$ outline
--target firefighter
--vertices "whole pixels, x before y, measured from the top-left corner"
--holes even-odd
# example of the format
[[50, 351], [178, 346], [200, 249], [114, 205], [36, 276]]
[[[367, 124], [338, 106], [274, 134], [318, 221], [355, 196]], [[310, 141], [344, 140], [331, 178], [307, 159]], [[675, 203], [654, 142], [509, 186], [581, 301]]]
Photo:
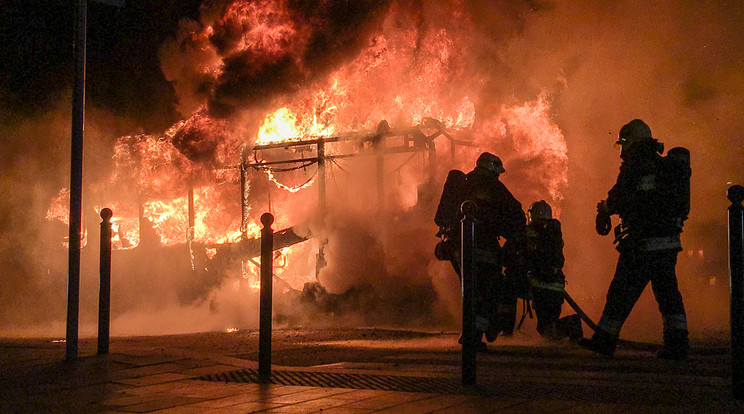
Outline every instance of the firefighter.
[[[509, 335], [513, 329], [516, 316], [516, 297], [506, 279], [502, 268], [504, 259], [500, 241], [505, 238], [505, 244], [513, 243], [522, 236], [525, 226], [525, 216], [520, 202], [516, 200], [499, 178], [505, 171], [501, 158], [484, 151], [477, 160], [475, 168], [467, 174], [454, 170], [449, 173], [435, 218], [436, 223], [440, 229], [438, 235], [443, 238], [434, 254], [441, 260], [450, 260], [459, 276], [459, 219], [456, 208], [464, 201], [469, 200], [474, 201], [477, 207], [475, 227], [475, 243], [476, 247], [474, 269], [477, 295], [476, 300], [476, 329], [480, 332], [478, 341], [485, 332], [487, 341], [493, 342], [501, 331]], [[485, 347], [485, 343], [480, 343], [481, 350]]]
[[564, 245], [560, 221], [553, 218], [551, 206], [543, 200], [539, 200], [531, 205], [527, 213], [527, 224], [520, 254], [524, 270], [527, 276], [529, 293], [523, 298], [531, 300], [537, 317], [537, 331], [543, 337], [550, 340], [558, 340], [568, 337], [573, 341], [578, 341], [583, 335], [580, 315], [575, 314], [560, 318], [565, 295], [565, 276], [563, 272], [564, 259], [563, 250]]
[[642, 120], [636, 119], [621, 127], [617, 143], [621, 146], [621, 164], [617, 182], [609, 192], [606, 200], [600, 201], [597, 208], [596, 229], [601, 236], [610, 233], [612, 215], [620, 216], [620, 224], [614, 229], [619, 257], [614, 277], [609, 288], [603, 313], [592, 339], [581, 339], [578, 344], [595, 352], [609, 356], [614, 354], [621, 328], [649, 281], [663, 319], [663, 332], [664, 348], [656, 355], [662, 359], [682, 360], [687, 358], [689, 345], [686, 314], [675, 271], [678, 253], [681, 249], [680, 236], [683, 224], [689, 212], [689, 182], [690, 178], [689, 151], [683, 148], [670, 149], [666, 157], [662, 157], [663, 144], [653, 138], [649, 127]]
[[537, 330], [540, 335], [549, 339], [562, 339], [565, 335], [559, 330], [558, 323], [561, 313], [561, 307], [564, 300], [565, 276], [562, 270], [564, 263], [562, 231], [560, 222], [552, 217], [552, 209], [546, 201], [542, 200], [532, 204], [527, 212], [527, 223], [523, 245], [523, 253], [525, 265], [531, 287], [532, 302], [537, 318]]
[[[485, 338], [490, 342], [494, 341], [499, 333], [511, 335], [515, 324], [517, 295], [515, 281], [508, 275], [512, 264], [517, 262], [517, 246], [523, 237], [526, 223], [525, 215], [521, 204], [500, 180], [500, 175], [506, 171], [499, 157], [484, 151], [477, 160], [475, 169], [466, 175], [467, 191], [470, 200], [475, 201], [478, 208], [478, 214], [475, 229], [476, 259], [475, 257], [476, 286], [482, 295], [486, 296], [488, 327]], [[505, 239], [502, 247], [501, 238]], [[482, 288], [477, 285], [481, 281]]]

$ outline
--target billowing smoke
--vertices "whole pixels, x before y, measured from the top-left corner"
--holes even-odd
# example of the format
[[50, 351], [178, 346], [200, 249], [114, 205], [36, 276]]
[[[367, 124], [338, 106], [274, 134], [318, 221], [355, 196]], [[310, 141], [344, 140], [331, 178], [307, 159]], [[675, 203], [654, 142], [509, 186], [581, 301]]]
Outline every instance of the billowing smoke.
[[241, 2], [217, 2], [205, 7], [201, 22], [184, 22], [179, 36], [164, 44], [162, 50], [165, 74], [173, 82], [180, 93], [184, 115], [188, 115], [206, 101], [211, 115], [225, 118], [243, 109], [263, 104], [281, 94], [291, 94], [355, 56], [361, 48], [366, 47], [373, 31], [379, 30], [380, 21], [389, 5], [390, 1], [326, 1], [316, 2], [285, 0], [260, 0]]
[[[609, 239], [593, 233], [594, 207], [614, 182], [620, 157], [612, 145], [620, 127], [631, 119], [642, 118], [666, 147], [683, 146], [692, 151], [692, 211], [683, 236], [678, 272], [693, 337], [728, 329], [725, 189], [732, 183], [742, 183], [739, 109], [744, 100], [742, 5], [716, 2], [636, 4], [632, 2], [518, 2], [328, 1], [258, 0], [241, 2], [212, 1], [202, 4], [200, 18], [183, 19], [171, 38], [159, 45], [161, 69], [178, 96], [173, 104], [184, 120], [166, 133], [150, 139], [131, 126], [137, 119], [90, 109], [85, 172], [91, 186], [102, 185], [94, 176], [109, 177], [115, 142], [129, 155], [167, 144], [178, 150], [171, 164], [146, 169], [176, 168], [188, 183], [150, 181], [149, 187], [134, 186], [142, 176], [128, 177], [147, 216], [153, 219], [170, 205], [184, 206], [187, 187], [195, 187], [198, 219], [228, 234], [241, 221], [234, 173], [220, 168], [238, 164], [243, 147], [251, 148], [269, 114], [285, 114], [300, 134], [336, 133], [348, 130], [372, 130], [384, 118], [394, 127], [410, 126], [431, 115], [478, 144], [450, 161], [446, 144], [439, 146], [434, 185], [428, 188], [423, 160], [390, 159], [386, 176], [387, 214], [377, 210], [373, 165], [350, 161], [329, 166], [329, 206], [325, 218], [316, 216], [314, 186], [292, 193], [279, 189], [263, 172], [252, 172], [249, 191], [253, 224], [263, 212], [271, 210], [277, 218], [274, 230], [300, 224], [317, 238], [285, 263], [281, 272], [313, 275], [319, 240], [328, 240], [323, 249], [327, 263], [311, 286], [277, 284], [277, 314], [286, 325], [317, 323], [316, 311], [335, 322], [457, 328], [458, 281], [448, 264], [432, 259], [434, 239], [433, 209], [448, 168], [470, 169], [480, 149], [495, 152], [506, 162], [503, 180], [525, 207], [541, 198], [550, 202], [563, 223], [568, 291], [593, 317], [599, 317], [617, 256]], [[0, 247], [3, 260], [0, 287], [0, 324], [5, 332], [18, 332], [27, 326], [40, 327], [39, 333], [62, 332], [66, 256], [60, 242], [66, 227], [43, 219], [49, 202], [66, 183], [65, 150], [69, 137], [69, 111], [50, 108], [49, 114], [3, 125], [3, 192]], [[257, 300], [238, 264], [212, 279], [191, 269], [208, 259], [191, 257], [183, 242], [164, 249], [153, 245], [116, 253], [114, 265], [114, 334], [170, 332], [255, 326]], [[636, 307], [621, 335], [630, 339], [660, 339], [661, 322], [649, 288]], [[94, 321], [96, 252], [84, 248], [83, 322]], [[277, 175], [276, 180], [294, 188], [312, 178], [315, 166]], [[88, 214], [89, 245], [95, 245], [97, 217]], [[167, 205], [152, 198], [172, 192], [182, 198]], [[221, 199], [221, 209], [206, 209], [207, 200]]]

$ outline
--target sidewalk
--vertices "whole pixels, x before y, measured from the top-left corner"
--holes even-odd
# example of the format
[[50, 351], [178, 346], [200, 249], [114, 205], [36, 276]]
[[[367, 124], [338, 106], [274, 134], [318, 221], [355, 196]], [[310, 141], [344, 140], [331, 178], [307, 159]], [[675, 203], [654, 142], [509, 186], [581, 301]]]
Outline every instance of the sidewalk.
[[694, 344], [690, 360], [680, 363], [657, 360], [649, 347], [621, 348], [614, 359], [594, 355], [569, 343], [527, 345], [501, 338], [489, 346], [489, 352], [478, 355], [478, 387], [460, 386], [460, 357], [455, 334], [435, 334], [394, 339], [349, 339], [342, 336], [332, 341], [278, 343], [273, 360], [295, 360], [295, 366], [273, 366], [271, 385], [256, 384], [256, 334], [230, 338], [225, 332], [148, 338], [112, 338], [109, 356], [95, 356], [95, 340], [80, 340], [79, 361], [64, 362], [64, 344], [41, 339], [0, 339], [0, 413], [42, 413], [132, 412], [165, 413], [409, 413], [590, 413], [717, 413], [744, 412], [744, 405], [732, 400], [730, 358], [727, 347]]

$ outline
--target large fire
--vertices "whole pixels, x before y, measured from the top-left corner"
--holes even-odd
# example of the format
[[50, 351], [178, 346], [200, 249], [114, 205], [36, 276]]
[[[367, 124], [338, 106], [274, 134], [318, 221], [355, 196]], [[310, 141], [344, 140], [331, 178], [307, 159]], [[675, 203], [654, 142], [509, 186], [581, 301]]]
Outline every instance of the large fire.
[[[178, 88], [201, 78], [199, 91], [210, 90], [211, 94], [192, 93], [192, 113], [160, 135], [127, 135], [116, 140], [111, 175], [91, 185], [87, 199], [113, 210], [114, 249], [137, 249], [151, 232], [158, 246], [188, 246], [213, 258], [220, 247], [259, 237], [261, 214], [270, 210], [276, 218], [274, 230], [305, 224], [319, 235], [329, 220], [317, 220], [319, 171], [328, 176], [327, 207], [333, 217], [334, 208], [366, 210], [375, 199], [375, 185], [366, 171], [374, 171], [373, 157], [330, 158], [359, 150], [365, 143], [351, 139], [326, 148], [326, 171], [318, 168], [318, 143], [256, 152], [254, 148], [260, 145], [373, 135], [383, 120], [393, 129], [417, 127], [427, 130], [427, 120], [435, 119], [453, 139], [469, 145], [456, 146], [442, 135], [435, 140], [435, 158], [416, 154], [392, 154], [383, 159], [385, 208], [393, 216], [411, 209], [438, 196], [446, 172], [452, 168], [470, 169], [479, 151], [491, 151], [503, 157], [514, 192], [528, 203], [544, 198], [556, 207], [567, 181], [567, 151], [563, 134], [552, 119], [549, 96], [538, 95], [523, 101], [494, 102], [481, 87], [490, 73], [471, 59], [479, 46], [469, 28], [471, 24], [457, 1], [436, 11], [447, 17], [439, 26], [423, 24], [405, 8], [394, 4], [367, 15], [377, 23], [353, 42], [324, 45], [344, 51], [343, 57], [326, 51], [329, 63], [322, 67], [311, 59], [313, 47], [317, 47], [319, 22], [303, 18], [283, 0], [233, 1], [219, 16], [180, 39], [181, 62], [163, 62]], [[275, 256], [276, 276], [292, 288], [301, 290], [304, 283], [317, 281], [315, 261], [324, 241], [311, 240], [279, 249]], [[50, 205], [47, 219], [67, 221], [68, 190], [63, 189]], [[257, 258], [244, 256], [236, 273], [257, 289]], [[286, 164], [269, 164], [261, 168], [247, 168], [260, 162], [307, 158], [307, 162], [288, 169]], [[422, 223], [434, 224], [430, 204], [424, 206]], [[419, 229], [421, 239], [435, 232], [428, 227]], [[433, 261], [430, 254], [413, 260]], [[163, 49], [172, 52], [177, 48], [167, 45]]]

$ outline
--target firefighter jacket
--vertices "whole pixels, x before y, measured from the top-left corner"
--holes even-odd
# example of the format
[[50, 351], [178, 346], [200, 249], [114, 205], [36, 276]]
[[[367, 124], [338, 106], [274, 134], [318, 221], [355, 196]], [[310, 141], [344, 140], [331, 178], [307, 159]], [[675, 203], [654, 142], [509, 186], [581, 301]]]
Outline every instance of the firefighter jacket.
[[622, 155], [623, 160], [616, 183], [608, 193], [607, 204], [610, 214], [618, 214], [622, 222], [615, 231], [618, 250], [623, 251], [630, 249], [647, 251], [662, 250], [681, 250], [680, 235], [683, 223], [689, 210], [689, 179], [690, 175], [689, 164], [680, 163], [672, 157], [663, 157], [658, 153], [659, 144], [655, 139], [637, 144], [628, 151], [624, 151]]
[[557, 219], [541, 220], [535, 220], [526, 226], [525, 234], [523, 244], [523, 259], [526, 270], [530, 273], [531, 277], [545, 283], [563, 283], [565, 279], [562, 270], [564, 263], [563, 247], [564, 247], [560, 222]]
[[522, 237], [525, 228], [526, 220], [521, 204], [510, 192], [500, 180], [497, 174], [484, 168], [477, 167], [466, 175], [467, 198], [474, 201], [477, 206], [476, 237], [475, 241], [478, 248], [492, 251], [500, 249], [499, 238], [502, 237], [512, 242]]

